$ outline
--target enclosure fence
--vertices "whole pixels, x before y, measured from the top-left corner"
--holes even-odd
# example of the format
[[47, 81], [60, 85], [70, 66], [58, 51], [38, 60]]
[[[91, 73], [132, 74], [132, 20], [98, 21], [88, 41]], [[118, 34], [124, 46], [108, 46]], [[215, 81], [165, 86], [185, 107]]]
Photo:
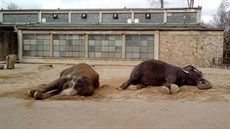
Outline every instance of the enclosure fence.
[[222, 57], [220, 58], [213, 58], [212, 61], [211, 66], [212, 64], [212, 68], [217, 68], [226, 69], [230, 69], [230, 58], [228, 57]]

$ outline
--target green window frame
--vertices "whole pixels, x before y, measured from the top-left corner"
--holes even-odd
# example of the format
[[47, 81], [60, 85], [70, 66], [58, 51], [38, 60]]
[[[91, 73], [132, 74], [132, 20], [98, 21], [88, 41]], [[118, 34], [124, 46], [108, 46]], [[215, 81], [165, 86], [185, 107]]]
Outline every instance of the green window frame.
[[119, 34], [89, 34], [88, 39], [89, 46], [88, 47], [88, 52], [89, 58], [121, 58], [122, 56], [122, 44], [121, 35]]
[[85, 57], [85, 36], [82, 34], [54, 34], [53, 37], [53, 57], [79, 57], [81, 58]]
[[125, 58], [128, 59], [153, 59], [154, 57], [154, 35], [146, 34], [126, 34], [125, 37]]
[[49, 34], [23, 34], [23, 56], [41, 57], [49, 57], [50, 55], [50, 38]]

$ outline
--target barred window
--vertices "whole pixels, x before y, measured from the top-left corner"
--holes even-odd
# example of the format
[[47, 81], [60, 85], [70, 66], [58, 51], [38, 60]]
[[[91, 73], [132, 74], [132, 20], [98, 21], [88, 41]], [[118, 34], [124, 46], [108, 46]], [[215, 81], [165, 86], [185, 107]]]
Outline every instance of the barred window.
[[91, 36], [90, 34], [88, 39], [89, 45], [89, 57], [92, 58], [94, 57], [99, 58], [121, 58], [122, 54], [122, 46], [121, 35], [115, 34], [103, 34], [105, 35], [97, 34], [92, 34]]
[[85, 57], [85, 38], [83, 34], [54, 34], [53, 37], [53, 56], [56, 57]]
[[24, 34], [23, 37], [23, 56], [27, 56], [40, 57], [48, 57], [50, 52], [50, 36], [47, 34]]
[[197, 13], [195, 12], [168, 12], [167, 15], [167, 23], [197, 23]]
[[146, 35], [132, 34], [128, 34], [127, 36], [126, 34], [125, 40], [126, 44], [124, 45], [126, 46], [125, 48], [126, 58], [131, 59], [152, 59], [154, 56], [154, 36], [152, 35]]

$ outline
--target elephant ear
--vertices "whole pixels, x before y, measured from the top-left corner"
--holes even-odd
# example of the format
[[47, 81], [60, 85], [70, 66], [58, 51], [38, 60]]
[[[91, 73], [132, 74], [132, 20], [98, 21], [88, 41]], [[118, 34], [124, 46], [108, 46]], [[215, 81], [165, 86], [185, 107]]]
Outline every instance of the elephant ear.
[[183, 72], [187, 74], [190, 72], [184, 69], [182, 69]]

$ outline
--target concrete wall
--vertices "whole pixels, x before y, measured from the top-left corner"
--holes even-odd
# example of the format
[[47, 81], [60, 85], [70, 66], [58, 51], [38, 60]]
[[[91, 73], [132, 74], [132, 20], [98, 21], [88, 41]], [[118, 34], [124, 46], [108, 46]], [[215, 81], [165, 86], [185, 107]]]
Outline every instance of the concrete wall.
[[205, 30], [207, 31], [160, 31], [159, 38], [159, 59], [175, 65], [182, 66], [182, 67], [190, 64], [199, 67], [209, 67], [211, 61], [213, 57], [222, 57], [223, 53], [223, 31], [211, 31]]

